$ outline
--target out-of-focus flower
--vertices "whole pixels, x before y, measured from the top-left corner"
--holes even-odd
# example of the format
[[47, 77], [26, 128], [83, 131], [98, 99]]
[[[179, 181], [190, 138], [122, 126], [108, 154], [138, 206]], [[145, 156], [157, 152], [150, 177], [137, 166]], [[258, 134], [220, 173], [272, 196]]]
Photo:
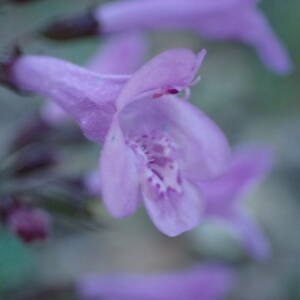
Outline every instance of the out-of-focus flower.
[[35, 208], [17, 207], [11, 211], [8, 215], [5, 223], [9, 230], [23, 240], [24, 242], [29, 243], [38, 240], [45, 240], [48, 236], [50, 228], [50, 216], [43, 210]]
[[115, 299], [124, 300], [178, 300], [187, 300], [191, 299], [208, 300], [220, 300], [227, 294], [233, 284], [234, 276], [233, 272], [227, 267], [218, 265], [201, 265], [185, 271], [171, 273], [147, 275], [134, 275], [96, 276], [91, 276], [87, 277], [78, 283], [78, 294], [85, 300], [96, 299], [111, 300]]
[[265, 64], [274, 71], [281, 73], [285, 73], [290, 70], [291, 65], [286, 51], [274, 34], [267, 20], [256, 7], [256, 1], [227, 0], [213, 1], [208, 0], [204, 1], [190, 0], [166, 0], [164, 1], [154, 0], [137, 1], [121, 1], [114, 3], [110, 3], [99, 8], [96, 13], [96, 18], [101, 23], [101, 32], [116, 32], [125, 30], [140, 29], [160, 29], [189, 28], [209, 39], [234, 40], [240, 41], [254, 47]]
[[194, 227], [200, 222], [203, 209], [201, 194], [195, 184], [200, 181], [218, 176], [224, 169], [228, 159], [229, 148], [225, 137], [218, 127], [203, 113], [186, 101], [176, 98], [173, 94], [189, 88], [205, 54], [205, 50], [196, 55], [186, 49], [173, 49], [165, 52], [153, 59], [130, 77], [126, 76], [101, 76], [65, 62], [48, 57], [26, 56], [19, 58], [10, 69], [10, 79], [17, 87], [47, 96], [54, 100], [75, 118], [87, 136], [100, 144], [105, 138], [100, 163], [100, 177], [103, 200], [112, 215], [120, 218], [128, 216], [135, 212], [142, 199], [151, 218], [157, 227], [164, 233], [170, 236], [175, 236]]
[[[285, 74], [291, 70], [291, 63], [285, 49], [273, 32], [267, 20], [256, 6], [256, 0], [219, 0], [217, 1], [205, 0], [200, 1], [196, 0], [146, 0], [142, 1], [138, 0], [132, 0], [130, 1], [117, 1], [108, 3], [100, 6], [88, 15], [91, 21], [98, 28], [94, 28], [93, 34], [102, 33], [113, 33], [134, 30], [160, 30], [187, 29], [192, 30], [209, 39], [224, 40], [235, 40], [254, 47], [262, 60], [271, 70], [281, 74]], [[64, 30], [64, 21], [68, 24], [69, 19], [58, 22], [45, 30], [44, 35], [56, 39], [55, 35], [50, 33], [52, 28]], [[73, 33], [69, 38], [77, 37]], [[66, 34], [63, 38], [68, 38]]]
[[[120, 74], [127, 75], [132, 73], [137, 70], [138, 67], [142, 65], [147, 50], [146, 41], [144, 37], [139, 33], [133, 32], [126, 34], [121, 34], [108, 38], [87, 65], [87, 68], [95, 72], [102, 74]], [[67, 113], [62, 109], [53, 101], [48, 101], [42, 108], [41, 116], [46, 123], [53, 125], [59, 124], [67, 119]]]
[[248, 148], [240, 151], [234, 154], [232, 161], [227, 171], [219, 177], [210, 181], [204, 182], [199, 182], [199, 186], [202, 191], [205, 202], [205, 215], [209, 218], [214, 218], [219, 221], [223, 221], [233, 228], [249, 253], [257, 259], [261, 259], [266, 258], [270, 251], [268, 242], [265, 238], [263, 234], [247, 212], [242, 202], [243, 196], [253, 188], [265, 175], [270, 169], [272, 161], [272, 156], [269, 150], [265, 148]]

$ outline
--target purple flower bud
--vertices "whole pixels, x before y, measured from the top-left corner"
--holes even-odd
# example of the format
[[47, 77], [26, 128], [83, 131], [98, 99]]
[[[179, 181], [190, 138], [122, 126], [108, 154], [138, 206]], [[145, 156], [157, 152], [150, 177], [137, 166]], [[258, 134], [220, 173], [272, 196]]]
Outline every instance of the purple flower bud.
[[44, 240], [48, 237], [50, 224], [50, 216], [44, 211], [40, 209], [34, 208], [35, 209], [20, 207], [12, 211], [7, 218], [6, 223], [9, 229], [26, 243], [30, 243], [37, 240]]
[[99, 26], [91, 11], [86, 12], [86, 13], [73, 16], [66, 17], [62, 19], [59, 19], [50, 24], [39, 33], [43, 36], [49, 39], [61, 41], [91, 36], [97, 35]]

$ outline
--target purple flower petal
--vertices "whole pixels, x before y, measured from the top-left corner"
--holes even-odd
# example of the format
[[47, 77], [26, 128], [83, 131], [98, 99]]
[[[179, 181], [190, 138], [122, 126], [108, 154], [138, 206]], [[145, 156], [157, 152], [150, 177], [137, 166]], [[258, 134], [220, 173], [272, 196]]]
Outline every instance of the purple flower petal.
[[[227, 140], [222, 132], [213, 121], [210, 120], [205, 114], [188, 102], [174, 97], [163, 97], [160, 99], [149, 99], [136, 101], [127, 106], [120, 114], [120, 121], [121, 127], [125, 135], [133, 135], [138, 131], [142, 132], [148, 130], [166, 132], [172, 139], [176, 143], [175, 148], [183, 175], [190, 180], [197, 182], [200, 180], [211, 178], [221, 174], [227, 166], [230, 151]], [[139, 124], [138, 128], [135, 124]]]
[[133, 76], [124, 87], [120, 96], [117, 101], [117, 105], [119, 110], [137, 98], [141, 94], [153, 91], [153, 93], [149, 95], [150, 97], [155, 95], [155, 91], [165, 89], [178, 89], [178, 91], [186, 87], [190, 84], [202, 61], [206, 51], [204, 50], [197, 56], [192, 51], [185, 49], [171, 49], [157, 56], [146, 64], [138, 71]]
[[171, 130], [175, 140], [181, 147], [177, 150], [180, 154], [180, 161], [183, 161], [182, 168], [183, 174], [192, 181], [197, 181], [201, 179], [206, 179], [214, 177], [220, 174], [225, 168], [228, 162], [230, 150], [227, 140], [223, 133], [213, 121], [197, 108], [188, 102], [177, 99], [167, 99], [161, 101], [161, 106], [164, 105], [164, 109], [168, 112], [169, 121], [173, 126]]
[[241, 150], [233, 155], [232, 161], [225, 173], [217, 178], [209, 181], [203, 181], [198, 183], [204, 194], [205, 199], [207, 199], [206, 210], [206, 215], [225, 216], [223, 217], [231, 216], [236, 210], [240, 208], [240, 201], [246, 193], [250, 191], [265, 175], [270, 169], [272, 161], [272, 155], [268, 149], [264, 148], [248, 148], [250, 149]]
[[114, 121], [106, 138], [102, 151], [100, 163], [100, 177], [103, 200], [108, 210], [114, 217], [121, 218], [126, 217], [134, 213], [140, 203], [139, 182], [138, 172], [133, 151], [127, 146], [123, 135], [120, 129], [117, 121]]
[[210, 39], [219, 39], [226, 40], [228, 39], [240, 41], [253, 46], [264, 63], [272, 70], [280, 74], [284, 74], [291, 71], [292, 65], [286, 50], [275, 35], [270, 26], [266, 18], [257, 9], [250, 7], [242, 8], [237, 11], [226, 11], [216, 14], [209, 15], [194, 22], [193, 26], [196, 31]]
[[273, 71], [283, 75], [289, 73], [292, 69], [292, 63], [290, 59], [286, 49], [280, 41], [276, 36], [266, 18], [258, 11], [251, 11], [243, 18], [243, 22], [247, 22], [247, 29], [241, 37], [245, 42], [253, 46], [256, 50], [261, 59], [264, 63], [267, 66]]
[[153, 222], [160, 231], [169, 236], [173, 237], [191, 229], [198, 225], [201, 219], [202, 211], [203, 211], [202, 198], [197, 187], [186, 181], [181, 183], [182, 191], [179, 192], [171, 189], [162, 195], [158, 194], [146, 181], [142, 186], [142, 191], [145, 205], [149, 215]]

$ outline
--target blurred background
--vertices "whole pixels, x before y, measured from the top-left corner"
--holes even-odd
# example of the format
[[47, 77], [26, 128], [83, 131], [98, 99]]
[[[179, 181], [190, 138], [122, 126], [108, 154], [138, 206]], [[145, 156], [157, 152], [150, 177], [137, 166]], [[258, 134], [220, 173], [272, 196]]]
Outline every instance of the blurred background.
[[[295, 67], [293, 73], [287, 76], [279, 76], [268, 71], [260, 62], [253, 50], [240, 44], [227, 42], [209, 42], [187, 32], [155, 33], [149, 35], [152, 44], [148, 59], [164, 50], [173, 47], [189, 47], [197, 51], [205, 47], [208, 51], [202, 71], [202, 82], [192, 89], [192, 102], [207, 113], [224, 131], [233, 147], [243, 144], [268, 144], [274, 149], [276, 160], [272, 172], [261, 185], [252, 192], [246, 200], [247, 205], [270, 240], [272, 247], [272, 257], [264, 262], [256, 262], [249, 258], [237, 240], [228, 232], [214, 224], [205, 224], [176, 238], [168, 238], [159, 233], [150, 222], [143, 209], [133, 216], [123, 220], [112, 219], [104, 210], [99, 200], [94, 199], [83, 191], [78, 192], [76, 182], [96, 165], [99, 152], [98, 147], [82, 138], [77, 126], [71, 122], [42, 137], [42, 144], [55, 153], [57, 162], [46, 175], [40, 176], [34, 183], [18, 178], [14, 185], [1, 173], [0, 178], [0, 196], [4, 195], [6, 190], [25, 186], [38, 205], [49, 210], [53, 219], [50, 236], [45, 242], [25, 244], [0, 225], [0, 299], [76, 299], [69, 286], [85, 274], [115, 272], [147, 272], [176, 270], [197, 262], [216, 260], [230, 264], [237, 270], [237, 281], [226, 299], [233, 300], [300, 300], [300, 129], [300, 42], [299, 38], [300, 20], [299, 16], [300, 2], [293, 0], [263, 0], [259, 5], [270, 21], [274, 30], [288, 49]], [[22, 5], [0, 3], [0, 44], [1, 50], [19, 35], [32, 31], [50, 21], [53, 17], [80, 11], [96, 2], [75, 0], [69, 1], [44, 0]], [[12, 159], [11, 145], [20, 131], [35, 119], [43, 99], [36, 97], [22, 97], [0, 86], [0, 168]], [[101, 37], [62, 43], [36, 39], [26, 44], [26, 52], [45, 54], [65, 59], [83, 66], [102, 43]], [[84, 214], [79, 210], [84, 206]], [[86, 197], [90, 201], [85, 205]]]

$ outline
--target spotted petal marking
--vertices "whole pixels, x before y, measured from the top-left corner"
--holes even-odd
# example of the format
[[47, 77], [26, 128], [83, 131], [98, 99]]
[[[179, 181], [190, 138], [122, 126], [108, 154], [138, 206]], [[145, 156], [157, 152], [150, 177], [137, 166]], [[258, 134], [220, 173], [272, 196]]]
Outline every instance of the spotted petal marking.
[[132, 139], [131, 139], [129, 144], [136, 154], [143, 160], [144, 168], [143, 172], [146, 177], [147, 182], [159, 196], [163, 197], [171, 191], [180, 194], [182, 191], [180, 173], [178, 164], [174, 158], [174, 145], [168, 136], [153, 132], [150, 134], [143, 134]]

